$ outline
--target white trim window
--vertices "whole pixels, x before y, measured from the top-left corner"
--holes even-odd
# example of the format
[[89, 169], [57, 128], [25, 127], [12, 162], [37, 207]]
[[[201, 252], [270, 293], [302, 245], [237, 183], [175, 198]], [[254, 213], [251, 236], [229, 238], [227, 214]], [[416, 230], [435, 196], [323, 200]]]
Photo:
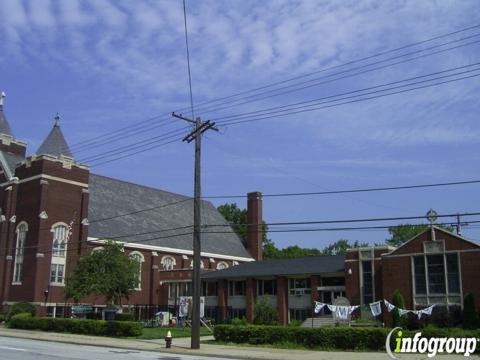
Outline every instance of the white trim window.
[[[200, 262], [200, 268], [203, 269], [204, 269], [204, 263], [202, 259]], [[190, 263], [190, 268], [193, 269], [194, 264], [194, 260], [192, 259]]]
[[134, 290], [139, 291], [141, 291], [142, 279], [142, 265], [145, 261], [145, 259], [142, 253], [137, 251], [133, 251], [135, 252], [130, 253], [129, 257], [137, 261], [138, 263], [138, 270], [137, 274], [136, 283]]
[[67, 251], [68, 231], [68, 225], [64, 223], [57, 223], [52, 226], [51, 232], [53, 233], [52, 246], [52, 255], [50, 275], [50, 284], [54, 286], [64, 286], [65, 280], [66, 255]]
[[167, 255], [162, 257], [161, 262], [162, 266], [164, 270], [173, 270], [176, 264], [176, 261], [174, 257]]
[[229, 267], [228, 263], [224, 261], [220, 261], [220, 263], [219, 261], [216, 267], [217, 270], [221, 270], [226, 269]]
[[53, 239], [52, 254], [53, 256], [64, 257], [66, 252], [67, 234], [68, 230], [66, 225], [58, 225], [53, 228], [53, 235], [54, 233]]
[[310, 278], [290, 278], [289, 281], [289, 295], [301, 296], [302, 295], [307, 295], [311, 294], [311, 283]]
[[28, 230], [28, 226], [26, 222], [21, 222], [17, 227], [16, 231], [17, 235], [17, 238], [15, 252], [14, 270], [13, 279], [13, 284], [21, 284], [23, 276], [23, 271], [24, 249], [25, 243]]

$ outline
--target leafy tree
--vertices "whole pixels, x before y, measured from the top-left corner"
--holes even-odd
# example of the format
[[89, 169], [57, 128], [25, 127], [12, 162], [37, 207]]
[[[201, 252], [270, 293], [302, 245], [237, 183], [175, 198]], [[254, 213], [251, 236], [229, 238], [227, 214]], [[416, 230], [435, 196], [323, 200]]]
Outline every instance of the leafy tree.
[[[427, 229], [428, 225], [420, 225], [404, 224], [398, 226], [390, 227], [388, 230], [391, 236], [390, 238], [386, 239], [385, 243], [389, 245], [397, 247], [401, 245]], [[453, 228], [449, 226], [439, 225], [439, 227], [451, 232], [453, 231]]]
[[122, 298], [128, 299], [133, 290], [138, 285], [138, 272], [140, 264], [137, 260], [130, 257], [124, 253], [122, 245], [113, 242], [109, 242], [104, 245], [102, 250], [97, 251], [93, 251], [81, 257], [78, 262], [75, 270], [67, 280], [65, 291], [67, 298], [72, 298], [77, 301], [92, 294], [101, 295], [105, 296], [107, 301], [113, 304], [121, 304]]
[[465, 296], [464, 300], [463, 317], [463, 327], [466, 329], [475, 329], [480, 326], [480, 325], [477, 313], [475, 307], [475, 300], [473, 294], [470, 293]]
[[[217, 209], [227, 221], [231, 226], [234, 232], [241, 238], [245, 244], [247, 240], [247, 209], [241, 209], [234, 203], [228, 204], [220, 205]], [[265, 258], [274, 258], [276, 253], [277, 249], [274, 244], [267, 236], [268, 227], [263, 221], [263, 227], [262, 244]]]
[[397, 327], [398, 326], [402, 327], [406, 327], [406, 325], [408, 320], [407, 318], [403, 318], [400, 316], [398, 308], [404, 309], [405, 309], [405, 303], [403, 295], [402, 295], [398, 289], [394, 292], [392, 299], [392, 304], [396, 306], [396, 310], [395, 308], [392, 313], [393, 323], [393, 327]]
[[253, 323], [257, 325], [277, 325], [277, 310], [269, 303], [268, 299], [264, 297], [261, 297], [257, 299], [254, 309], [254, 318]]
[[369, 244], [364, 242], [360, 242], [356, 241], [352, 244], [350, 244], [349, 240], [345, 239], [339, 239], [339, 240], [329, 245], [322, 250], [322, 254], [325, 255], [335, 255], [344, 254], [346, 253], [348, 249], [352, 248], [363, 247], [369, 246]]
[[[347, 249], [354, 247], [367, 246], [369, 245], [366, 243], [360, 243], [356, 241], [351, 245], [348, 240], [341, 239], [321, 250], [317, 248], [303, 248], [296, 245], [291, 246], [281, 249], [277, 248], [274, 242], [267, 237], [268, 228], [264, 221], [263, 228], [264, 229], [262, 242], [263, 248], [263, 259], [287, 259], [311, 256], [332, 255], [345, 254]], [[231, 204], [227, 203], [218, 207], [218, 210], [231, 225], [233, 229], [242, 240], [246, 243], [247, 231], [247, 209], [240, 209], [235, 203]]]

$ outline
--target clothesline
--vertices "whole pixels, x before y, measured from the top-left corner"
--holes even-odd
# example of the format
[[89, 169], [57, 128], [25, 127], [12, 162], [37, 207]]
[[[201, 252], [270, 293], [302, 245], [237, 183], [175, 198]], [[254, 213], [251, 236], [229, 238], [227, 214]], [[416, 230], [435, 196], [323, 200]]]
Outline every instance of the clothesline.
[[[431, 316], [433, 308], [437, 305], [434, 304], [424, 309], [420, 310], [409, 310], [400, 308], [392, 304], [386, 300], [380, 300], [369, 304], [370, 309], [374, 317], [379, 316], [382, 312], [381, 303], [383, 301], [389, 313], [395, 309], [397, 309], [401, 317], [405, 315], [405, 314], [412, 313], [416, 315], [419, 319], [424, 315]], [[326, 305], [335, 316], [337, 318], [346, 320], [353, 312], [360, 307], [360, 305], [348, 306], [332, 305], [320, 302], [315, 301], [314, 313], [319, 313]]]

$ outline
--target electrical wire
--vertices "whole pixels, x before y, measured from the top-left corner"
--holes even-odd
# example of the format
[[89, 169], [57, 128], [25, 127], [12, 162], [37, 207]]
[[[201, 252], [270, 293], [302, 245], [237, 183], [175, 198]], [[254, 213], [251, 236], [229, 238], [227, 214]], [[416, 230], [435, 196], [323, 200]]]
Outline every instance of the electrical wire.
[[[303, 196], [326, 195], [349, 193], [375, 192], [380, 191], [385, 191], [400, 190], [413, 189], [426, 188], [450, 186], [463, 185], [476, 184], [480, 183], [480, 180], [468, 180], [464, 181], [447, 182], [424, 184], [410, 185], [398, 186], [380, 187], [357, 189], [350, 189], [326, 191], [314, 192], [283, 193], [272, 193], [262, 194], [262, 197], [292, 197]], [[216, 195], [212, 196], [207, 196], [201, 197], [204, 199], [214, 199], [237, 198], [247, 198], [249, 195]]]

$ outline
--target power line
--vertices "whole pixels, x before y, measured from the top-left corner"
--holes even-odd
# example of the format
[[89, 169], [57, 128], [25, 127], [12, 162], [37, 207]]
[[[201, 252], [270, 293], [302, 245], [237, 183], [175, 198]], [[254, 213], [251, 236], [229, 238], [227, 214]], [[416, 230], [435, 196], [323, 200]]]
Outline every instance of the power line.
[[[373, 188], [353, 189], [337, 190], [314, 192], [285, 193], [280, 193], [262, 194], [263, 197], [290, 197], [303, 196], [326, 195], [336, 194], [370, 192], [385, 191], [400, 190], [411, 189], [424, 188], [439, 187], [461, 185], [476, 184], [480, 183], [480, 180], [469, 180], [465, 181], [447, 182], [426, 184], [410, 185], [400, 186], [378, 187]], [[249, 195], [215, 195], [213, 196], [204, 196], [203, 199], [212, 199], [235, 198], [245, 198]]]
[[[294, 84], [248, 96], [228, 102], [229, 103], [244, 100], [246, 101], [225, 106], [200, 109], [204, 112], [220, 111], [226, 109], [283, 95], [307, 89], [313, 87], [330, 83], [379, 70], [402, 64], [423, 58], [428, 57], [463, 47], [480, 43], [480, 40], [478, 40], [425, 54], [384, 65], [361, 71], [351, 74], [344, 75], [333, 79], [317, 82], [318, 80], [331, 78], [331, 77], [348, 73], [353, 71], [367, 68], [374, 65], [401, 58], [426, 51], [435, 48], [443, 46], [470, 38], [480, 36], [480, 33], [469, 37], [434, 46], [430, 48], [418, 50], [410, 53], [400, 55], [361, 66], [330, 74]], [[271, 94], [263, 97], [257, 97], [265, 94]], [[277, 92], [284, 89], [286, 91]], [[308, 84], [310, 85], [301, 86], [301, 85]]]
[[170, 131], [163, 134], [146, 139], [140, 144], [136, 145], [132, 144], [125, 145], [96, 155], [84, 158], [81, 161], [85, 162], [90, 161], [94, 161], [115, 155], [130, 151], [131, 150], [141, 148], [158, 142], [164, 140], [180, 136], [184, 132], [187, 127], [183, 127], [183, 128]]
[[[406, 224], [394, 224], [392, 225], [339, 227], [291, 229], [274, 229], [274, 230], [262, 228], [258, 230], [264, 232], [281, 233], [308, 232], [319, 232], [326, 231], [330, 232], [335, 231], [386, 230], [394, 228], [399, 228], [405, 226]], [[162, 236], [145, 239], [137, 240], [133, 242], [128, 242], [128, 244], [134, 246], [134, 245], [156, 240], [192, 235], [194, 232], [182, 233]], [[50, 249], [41, 252], [48, 253], [54, 252], [50, 245], [34, 245], [32, 246], [26, 246], [22, 249], [32, 250], [47, 247]], [[132, 236], [138, 236], [145, 233], [135, 234], [115, 237], [111, 237], [86, 241], [91, 243], [99, 240], [106, 241]], [[234, 230], [228, 231], [202, 231], [202, 234], [232, 234]], [[65, 252], [78, 250], [74, 248], [69, 248], [70, 245], [81, 244], [86, 244], [85, 242], [79, 241], [69, 241]], [[180, 228], [164, 229], [150, 232], [149, 234], [177, 230], [189, 227], [178, 227]], [[434, 224], [437, 226], [454, 226], [457, 222], [442, 222]], [[0, 249], [0, 253], [8, 254], [8, 251], [16, 250], [16, 247]], [[408, 224], [414, 226], [430, 226], [426, 223], [417, 223], [415, 224]], [[476, 220], [472, 221], [468, 221], [468, 224], [476, 224], [480, 223], [480, 220]], [[204, 225], [205, 228], [213, 225]], [[472, 227], [476, 227], [479, 225], [472, 225]], [[443, 215], [447, 217], [451, 215]], [[425, 218], [425, 216], [420, 218]]]
[[[334, 104], [317, 106], [323, 103], [302, 106], [293, 109], [275, 110], [272, 108], [266, 110], [262, 110], [264, 113], [260, 115], [248, 117], [248, 115], [238, 114], [231, 117], [237, 116], [237, 119], [219, 121], [220, 126], [225, 126], [258, 121], [278, 117], [288, 116], [301, 113], [319, 110], [353, 103], [375, 99], [379, 98], [408, 92], [421, 89], [459, 81], [479, 76], [480, 74], [476, 74], [438, 82], [436, 83], [419, 86], [396, 91], [392, 91], [393, 90], [417, 84], [422, 84], [448, 77], [456, 76], [467, 73], [480, 70], [480, 69], [475, 69], [421, 81], [409, 84], [366, 93], [323, 102], [325, 104], [358, 97], [384, 92], [383, 94], [375, 95], [358, 99], [349, 100]], [[94, 165], [97, 166], [128, 157], [174, 142], [173, 141], [150, 147], [116, 158]], [[349, 92], [351, 93], [365, 91], [365, 89]], [[389, 84], [383, 84], [375, 87], [384, 87]], [[395, 83], [409, 81], [408, 79], [395, 82]], [[131, 149], [122, 150], [122, 153], [130, 151]], [[141, 149], [145, 144], [136, 146]], [[115, 151], [109, 156], [116, 156]], [[474, 66], [476, 63], [464, 66]], [[457, 68], [454, 68], [446, 71], [452, 71]], [[422, 76], [422, 77], [431, 76], [432, 74]], [[389, 94], [385, 92], [391, 91]]]
[[[280, 85], [296, 80], [306, 78], [310, 76], [318, 74], [368, 60], [392, 53], [409, 48], [424, 44], [430, 42], [475, 29], [480, 28], [480, 24], [478, 24], [440, 35], [420, 41], [405, 45], [389, 50], [381, 52], [361, 58], [349, 61], [341, 64], [328, 67], [319, 70], [269, 84], [240, 92], [224, 97], [213, 99], [199, 104], [200, 107], [205, 105], [223, 101], [238, 96], [243, 95], [260, 90], [266, 89], [273, 86]], [[165, 114], [152, 117], [147, 119], [98, 136], [72, 144], [72, 148], [84, 147], [108, 137], [110, 138], [114, 134], [120, 133], [133, 128], [138, 128], [146, 125], [148, 127], [151, 122], [158, 120], [163, 116], [167, 120], [170, 113], [165, 113]], [[184, 108], [177, 111], [180, 112], [189, 108]]]
[[[432, 87], [455, 82], [472, 78], [480, 76], [480, 74], [476, 74], [474, 75], [466, 76], [455, 79], [449, 80], [427, 85], [419, 86], [408, 89], [368, 97], [354, 100], [345, 101], [340, 103], [310, 108], [311, 109], [304, 109], [293, 111], [283, 110], [286, 112], [273, 115], [265, 116], [253, 117], [242, 120], [233, 120], [222, 122], [218, 122], [219, 126], [223, 126], [240, 124], [268, 119], [276, 117], [290, 116], [291, 115], [313, 111], [331, 108], [364, 101], [381, 98], [387, 96], [395, 95], [421, 89]], [[391, 89], [382, 90], [382, 91], [387, 91]], [[431, 81], [436, 79], [431, 79]]]
[[[225, 120], [218, 123], [224, 123], [226, 119], [236, 119], [246, 117], [257, 114], [261, 116], [270, 114], [281, 111], [294, 110], [317, 105], [354, 98], [350, 96], [346, 97], [344, 95], [358, 94], [356, 97], [374, 94], [379, 92], [393, 90], [432, 81], [460, 75], [480, 70], [479, 66], [480, 62], [474, 63], [447, 69], [422, 75], [412, 77], [382, 84], [354, 90], [339, 93], [310, 100], [292, 103], [286, 105], [278, 106], [232, 115], [216, 118], [216, 120]], [[424, 79], [438, 75], [460, 70], [467, 69], [474, 67], [478, 67], [473, 69], [458, 72], [416, 82], [412, 82], [415, 80]], [[369, 91], [376, 89], [383, 88], [402, 83], [407, 83], [407, 84], [374, 91]], [[367, 92], [364, 94], [359, 94], [357, 93]], [[324, 101], [324, 100], [332, 99], [328, 101]]]
[[[281, 233], [304, 232], [316, 232], [329, 231], [327, 232], [336, 231], [349, 231], [372, 230], [387, 230], [391, 229], [400, 228], [404, 226], [403, 224], [397, 225], [371, 226], [345, 227], [314, 228], [300, 229], [278, 229], [270, 230], [260, 229], [258, 230], [267, 233]], [[457, 223], [453, 222], [444, 222], [435, 224], [437, 226], [450, 226], [452, 227]], [[230, 232], [224, 231], [208, 231], [203, 234], [225, 234]], [[427, 223], [418, 223], [416, 224], [407, 224], [414, 226], [423, 226], [427, 227], [430, 225]], [[473, 221], [469, 223], [480, 223], [480, 221]]]
[[[391, 221], [406, 220], [413, 220], [424, 219], [427, 217], [424, 215], [420, 216], [412, 216], [394, 217], [372, 218], [347, 219], [333, 220], [323, 220], [307, 221], [285, 222], [275, 222], [265, 223], [265, 225], [270, 226], [300, 225], [328, 224], [343, 223], [373, 222]], [[442, 218], [462, 216], [479, 216], [480, 212], [469, 212], [467, 213], [463, 213], [447, 214], [437, 215], [438, 218]], [[252, 226], [256, 224], [208, 224], [207, 227], [223, 227], [235, 225], [236, 226]]]
[[452, 32], [433, 37], [428, 39], [409, 44], [396, 48], [371, 55], [358, 59], [346, 62], [341, 64], [328, 67], [315, 71], [272, 83], [259, 87], [247, 90], [224, 97], [215, 99], [198, 104], [197, 108], [204, 105], [232, 98], [233, 97], [268, 88], [273, 86], [280, 85], [296, 80], [300, 79], [346, 66], [392, 53], [398, 51], [413, 47], [447, 37], [460, 33], [475, 29], [480, 28], [480, 24], [471, 26]]

